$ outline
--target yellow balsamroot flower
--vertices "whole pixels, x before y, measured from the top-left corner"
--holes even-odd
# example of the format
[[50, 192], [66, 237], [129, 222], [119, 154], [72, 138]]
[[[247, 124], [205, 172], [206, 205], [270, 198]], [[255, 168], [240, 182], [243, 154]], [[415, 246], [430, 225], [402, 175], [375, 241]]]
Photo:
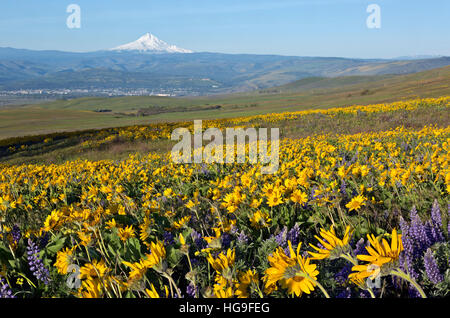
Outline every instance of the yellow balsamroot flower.
[[230, 298], [234, 297], [234, 295], [233, 288], [230, 286], [224, 286], [219, 284], [215, 284], [213, 289], [214, 291], [214, 296], [217, 298]]
[[162, 241], [157, 241], [156, 243], [152, 242], [150, 244], [150, 248], [151, 252], [150, 254], [146, 254], [147, 259], [143, 261], [145, 265], [149, 268], [156, 267], [154, 266], [159, 266], [161, 262], [165, 259], [166, 255], [166, 251]]
[[92, 235], [84, 232], [85, 231], [78, 231], [77, 234], [81, 241], [81, 244], [84, 246], [89, 246], [91, 244], [92, 240]]
[[264, 185], [262, 190], [265, 196], [268, 197], [272, 195], [274, 191], [274, 185], [272, 184], [264, 184]]
[[252, 225], [253, 226], [256, 228], [260, 228], [269, 227], [270, 225], [271, 219], [268, 214], [269, 213], [258, 210], [259, 211], [254, 212], [249, 218]]
[[195, 252], [195, 256], [201, 255], [199, 254], [202, 253], [209, 253], [213, 250], [220, 250], [222, 246], [221, 239], [221, 232], [216, 230], [215, 232], [216, 236], [207, 237], [203, 237], [203, 238], [207, 243], [208, 244], [206, 248], [202, 249], [200, 250], [202, 251], [197, 251]]
[[336, 236], [335, 231], [333, 226], [331, 226], [329, 232], [324, 229], [320, 229], [320, 235], [322, 239], [315, 235], [315, 237], [323, 247], [322, 249], [311, 244], [308, 244], [318, 252], [308, 252], [312, 257], [311, 259], [315, 260], [319, 260], [328, 258], [333, 259], [339, 258], [342, 254], [346, 253], [350, 250], [349, 243], [352, 235], [352, 231], [350, 231], [350, 226], [347, 226], [345, 232], [344, 236], [341, 240]]
[[128, 284], [129, 286], [142, 279], [145, 274], [146, 273], [148, 268], [149, 268], [144, 260], [140, 260], [140, 261], [135, 263], [131, 263], [126, 261], [122, 261], [122, 263], [131, 269], [129, 276]]
[[224, 289], [215, 289], [214, 291], [214, 295], [215, 293], [216, 298], [232, 298], [234, 295], [232, 288], [233, 287], [228, 287]]
[[174, 194], [173, 190], [171, 188], [167, 188], [169, 189], [164, 190], [163, 195], [167, 197], [167, 198], [171, 198]]
[[348, 211], [357, 210], [362, 206], [365, 205], [365, 201], [368, 199], [362, 195], [357, 195], [359, 196], [354, 197], [350, 202], [346, 204], [346, 207], [350, 210]]
[[360, 278], [366, 278], [370, 276], [373, 278], [379, 275], [383, 276], [387, 275], [398, 266], [398, 261], [399, 255], [403, 249], [401, 234], [397, 234], [396, 228], [391, 233], [391, 242], [390, 246], [384, 237], [380, 243], [380, 237], [376, 237], [373, 235], [367, 235], [370, 245], [366, 249], [369, 255], [357, 255], [357, 259], [368, 262], [368, 264], [362, 265], [356, 265], [352, 267], [352, 271], [357, 273], [349, 274], [349, 278], [356, 276]]
[[290, 179], [285, 179], [284, 183], [284, 187], [285, 185], [287, 191], [293, 191], [297, 186], [297, 181], [295, 177], [294, 177]]
[[359, 272], [355, 273], [351, 273], [349, 276], [349, 281], [356, 285], [360, 288], [366, 290], [368, 289], [367, 282], [367, 277], [362, 275], [364, 273], [362, 272]]
[[256, 199], [253, 199], [250, 205], [250, 207], [257, 209], [261, 204], [262, 203], [262, 199], [259, 199], [259, 200], [255, 198]]
[[235, 250], [228, 249], [226, 253], [227, 254], [221, 253], [219, 254], [217, 258], [213, 258], [211, 254], [208, 254], [207, 259], [210, 264], [217, 272], [222, 273], [224, 270], [233, 266], [235, 261]]
[[237, 284], [236, 282], [236, 288], [235, 295], [239, 298], [248, 298], [250, 295], [251, 291], [250, 289], [252, 284], [258, 284], [259, 280], [259, 276], [257, 272], [254, 270], [250, 270], [250, 269], [245, 272], [240, 273], [239, 276], [239, 280]]
[[223, 275], [219, 274], [215, 276], [215, 285], [214, 283], [213, 288], [214, 296], [217, 298], [231, 298], [235, 296], [233, 286], [236, 282], [236, 280], [230, 279], [225, 278]]
[[151, 298], [160, 298], [160, 297], [155, 288], [153, 284], [151, 284], [151, 290], [147, 289], [145, 291], [147, 295]]
[[121, 205], [119, 206], [118, 207], [118, 214], [121, 215], [126, 215], [126, 211], [125, 206]]
[[367, 165], [363, 165], [360, 167], [360, 171], [359, 171], [362, 177], [364, 177], [368, 175], [370, 171], [370, 169]]
[[173, 222], [173, 227], [176, 229], [180, 229], [186, 225], [189, 221], [191, 217], [189, 214], [188, 216], [182, 217], [180, 220], [176, 221]]
[[145, 217], [144, 221], [143, 223], [139, 225], [140, 232], [139, 237], [143, 243], [149, 247], [150, 246], [146, 241], [146, 240], [150, 235], [152, 231], [152, 225], [154, 224], [154, 220], [149, 218], [150, 217]]
[[[216, 233], [216, 237], [220, 237], [221, 233], [220, 233], [222, 230], [227, 233], [231, 231], [236, 225], [236, 219], [231, 219], [224, 217], [222, 219], [218, 218], [219, 220], [217, 223], [217, 227], [212, 227], [212, 228]], [[216, 232], [219, 231], [219, 233]]]
[[108, 229], [112, 229], [117, 227], [117, 224], [114, 218], [109, 221], [105, 222], [107, 230]]
[[185, 204], [185, 207], [189, 209], [191, 209], [197, 205], [191, 200], [189, 200], [188, 203]]
[[78, 296], [84, 298], [98, 298], [102, 297], [102, 284], [99, 279], [89, 279], [82, 281], [81, 286], [78, 292]]
[[134, 230], [132, 225], [130, 225], [124, 228], [118, 228], [118, 234], [120, 239], [125, 242], [126, 241], [130, 238], [135, 236]]
[[285, 254], [283, 248], [279, 247], [277, 249], [268, 259], [271, 267], [266, 270], [264, 278], [266, 282], [266, 288], [270, 289], [274, 284], [279, 283], [282, 288], [287, 288], [290, 295], [294, 294], [300, 298], [303, 292], [309, 294], [317, 284], [316, 277], [319, 273], [316, 269], [317, 265], [315, 264], [310, 264], [310, 258], [305, 258], [299, 254], [301, 243], [298, 245], [296, 253], [292, 248], [291, 242], [288, 240], [289, 250], [289, 256]]
[[308, 202], [308, 195], [304, 192], [300, 190], [297, 189], [293, 191], [293, 192], [291, 195], [290, 200], [301, 205], [307, 202]]
[[74, 247], [70, 248], [66, 248], [62, 251], [58, 251], [57, 254], [56, 261], [54, 265], [57, 269], [59, 274], [65, 275], [68, 271], [68, 266], [74, 263], [74, 258], [73, 253], [76, 247], [75, 245]]
[[276, 206], [282, 203], [283, 203], [283, 199], [280, 192], [278, 191], [273, 191], [267, 198], [267, 204], [271, 207]]
[[106, 262], [102, 259], [98, 261], [94, 259], [91, 263], [88, 263], [84, 265], [80, 268], [80, 278], [83, 279], [88, 279], [96, 277], [100, 278], [105, 277], [105, 276], [109, 271], [109, 269], [105, 263]]
[[138, 261], [140, 262], [131, 263], [126, 261], [122, 261], [122, 263], [131, 269], [129, 276], [128, 282], [128, 286], [134, 285], [135, 283], [143, 278], [149, 268], [153, 268], [154, 266], [158, 266], [165, 257], [166, 253], [165, 249], [161, 242], [153, 243], [153, 241], [150, 245], [151, 249], [151, 254], [146, 254], [146, 258]]
[[186, 242], [184, 237], [181, 232], [179, 235], [179, 241], [182, 246], [185, 246], [186, 244]]
[[47, 217], [44, 223], [44, 231], [48, 232], [56, 228], [61, 225], [63, 214], [62, 212], [57, 210], [53, 210]]

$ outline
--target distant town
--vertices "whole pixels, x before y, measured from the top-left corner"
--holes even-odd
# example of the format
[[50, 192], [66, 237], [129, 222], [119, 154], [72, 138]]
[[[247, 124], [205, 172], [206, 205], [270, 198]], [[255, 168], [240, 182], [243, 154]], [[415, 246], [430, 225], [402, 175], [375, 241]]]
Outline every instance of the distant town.
[[108, 97], [131, 96], [162, 96], [169, 97], [178, 96], [195, 95], [195, 92], [193, 92], [188, 89], [159, 89], [159, 90], [143, 88], [136, 89], [118, 88], [103, 88], [81, 89], [70, 89], [25, 89], [0, 91], [0, 106], [30, 103], [37, 103], [61, 99], [70, 99], [84, 97]]

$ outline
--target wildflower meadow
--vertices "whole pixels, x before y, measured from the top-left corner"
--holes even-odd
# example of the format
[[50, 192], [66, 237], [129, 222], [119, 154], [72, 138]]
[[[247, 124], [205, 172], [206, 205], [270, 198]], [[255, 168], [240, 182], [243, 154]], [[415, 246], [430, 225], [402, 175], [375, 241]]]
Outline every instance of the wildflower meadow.
[[[211, 162], [177, 163], [172, 160], [170, 151], [132, 154], [121, 160], [93, 160], [79, 159], [53, 164], [26, 163], [20, 164], [0, 164], [0, 297], [13, 298], [84, 297], [103, 298], [374, 298], [446, 297], [450, 290], [450, 201], [450, 127], [429, 125], [417, 129], [400, 125], [391, 129], [350, 134], [317, 133], [296, 139], [284, 131], [279, 142], [279, 165], [276, 173], [261, 174], [262, 162], [225, 163]], [[300, 121], [310, 115], [334, 118], [343, 115], [355, 118], [376, 113], [411, 112], [419, 108], [443, 110], [443, 116], [448, 116], [450, 97], [363, 106], [355, 106], [204, 121], [203, 129], [235, 127], [274, 127]], [[173, 129], [181, 127], [193, 129], [192, 123], [177, 122], [118, 128], [89, 133], [89, 137], [80, 142], [81, 147], [95, 147], [117, 138], [155, 140], [168, 140]], [[5, 144], [5, 152], [21, 151], [20, 139], [16, 144]], [[47, 135], [35, 139], [43, 143], [52, 142]]]

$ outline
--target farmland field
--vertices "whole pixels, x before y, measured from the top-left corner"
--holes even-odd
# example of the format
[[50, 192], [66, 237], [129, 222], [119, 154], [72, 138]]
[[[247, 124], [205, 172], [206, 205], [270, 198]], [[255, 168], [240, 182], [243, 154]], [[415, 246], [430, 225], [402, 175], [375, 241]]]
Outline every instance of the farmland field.
[[204, 119], [202, 128], [257, 127], [280, 127], [279, 168], [275, 174], [261, 174], [261, 163], [212, 163], [176, 164], [171, 160], [170, 151], [174, 143], [170, 138], [173, 129], [184, 127], [193, 130], [193, 121], [152, 122], [145, 125], [75, 131], [0, 139], [0, 220], [1, 230], [0, 253], [0, 297], [149, 297], [153, 298], [198, 297], [212, 298], [247, 297], [337, 297], [341, 298], [396, 297], [446, 297], [450, 289], [450, 200], [450, 138], [449, 95], [437, 98], [409, 99], [343, 107], [288, 109], [279, 112], [243, 113], [238, 117]]
[[[39, 135], [52, 133], [135, 125], [143, 125], [160, 122], [170, 122], [201, 119], [229, 118], [315, 109], [386, 103], [417, 98], [433, 98], [450, 95], [450, 66], [417, 73], [401, 75], [363, 76], [348, 76], [332, 78], [308, 78], [286, 85], [270, 89], [225, 95], [193, 97], [166, 97], [146, 96], [103, 98], [93, 97], [68, 100], [61, 100], [33, 105], [0, 107], [0, 139], [29, 135]], [[139, 112], [149, 112], [148, 116], [139, 116]]]

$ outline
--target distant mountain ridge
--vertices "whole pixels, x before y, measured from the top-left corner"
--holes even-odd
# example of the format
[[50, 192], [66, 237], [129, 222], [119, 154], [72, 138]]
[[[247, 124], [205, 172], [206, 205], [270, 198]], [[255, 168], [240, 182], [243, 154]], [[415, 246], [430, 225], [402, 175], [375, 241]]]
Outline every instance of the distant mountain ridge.
[[110, 51], [117, 51], [121, 52], [126, 51], [134, 51], [152, 53], [193, 53], [193, 51], [181, 48], [174, 45], [171, 45], [161, 40], [154, 35], [150, 33], [146, 33], [146, 34], [139, 38], [138, 40], [110, 49]]
[[38, 51], [9, 48], [0, 48], [0, 90], [41, 89], [92, 89], [113, 88], [148, 89], [168, 92], [176, 90], [176, 95], [204, 95], [220, 93], [241, 92], [278, 86], [310, 77], [329, 77], [361, 75], [405, 74], [418, 72], [450, 65], [450, 57], [429, 58], [416, 60], [364, 59], [329, 57], [310, 57], [244, 54], [231, 54], [195, 52], [169, 44], [148, 33], [133, 42], [109, 50], [81, 53], [54, 51]]

